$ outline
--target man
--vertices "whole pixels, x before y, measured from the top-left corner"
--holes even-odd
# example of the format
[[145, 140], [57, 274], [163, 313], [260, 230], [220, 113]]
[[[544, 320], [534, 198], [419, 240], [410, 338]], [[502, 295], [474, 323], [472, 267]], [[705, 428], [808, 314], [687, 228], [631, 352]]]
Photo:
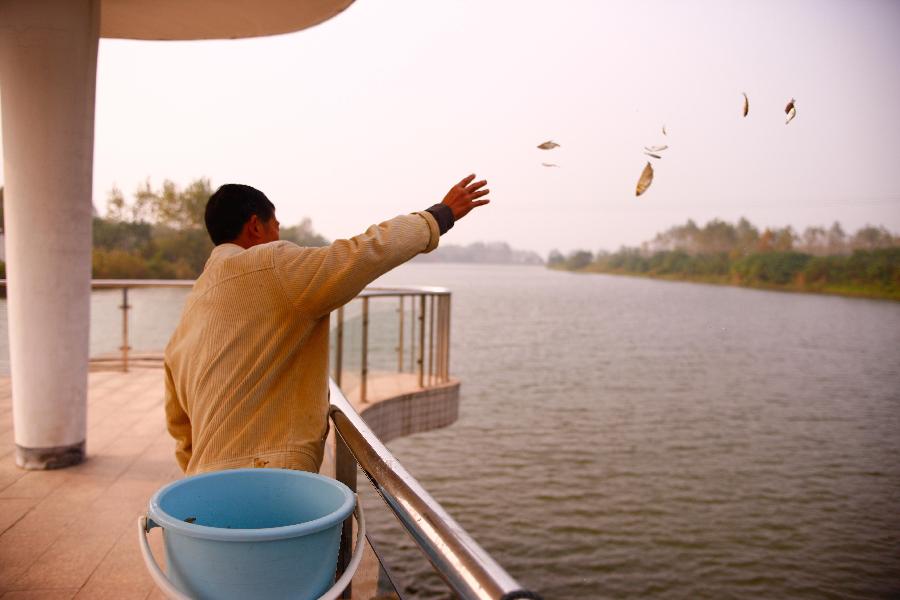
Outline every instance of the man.
[[354, 298], [368, 283], [420, 253], [434, 250], [441, 235], [474, 208], [488, 203], [486, 181], [476, 181], [472, 174], [451, 188], [441, 203], [421, 212], [400, 216], [370, 228], [363, 234], [319, 248], [305, 248], [279, 239], [279, 225], [274, 206], [263, 193], [249, 186], [230, 184], [222, 186], [210, 197], [205, 214], [206, 226], [215, 247], [187, 299], [180, 322], [165, 350], [167, 428], [176, 441], [176, 459], [186, 474], [243, 467], [279, 467], [317, 472], [322, 462], [328, 415], [327, 380], [330, 312]]

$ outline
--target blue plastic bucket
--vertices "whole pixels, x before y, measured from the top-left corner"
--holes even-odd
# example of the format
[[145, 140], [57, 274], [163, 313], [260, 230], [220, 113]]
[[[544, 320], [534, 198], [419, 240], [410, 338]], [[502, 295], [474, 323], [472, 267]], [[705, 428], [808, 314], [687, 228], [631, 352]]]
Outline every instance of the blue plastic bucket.
[[[163, 529], [168, 581], [186, 596], [199, 599], [280, 598], [318, 598], [331, 587], [334, 580], [342, 522], [354, 511], [355, 497], [351, 490], [338, 481], [313, 473], [280, 469], [239, 469], [208, 473], [179, 480], [160, 489], [150, 500], [145, 532], [157, 525]], [[149, 554], [144, 532], [141, 541]]]

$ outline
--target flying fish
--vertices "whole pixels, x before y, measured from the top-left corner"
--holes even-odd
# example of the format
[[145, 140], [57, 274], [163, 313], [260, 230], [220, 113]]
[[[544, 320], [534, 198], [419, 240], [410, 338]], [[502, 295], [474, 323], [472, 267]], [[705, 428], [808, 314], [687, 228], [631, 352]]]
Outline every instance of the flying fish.
[[543, 143], [542, 143], [537, 146], [537, 148], [544, 150], [550, 150], [559, 147], [559, 144], [556, 143], [552, 141], [547, 141]]
[[785, 107], [785, 112], [787, 116], [786, 124], [790, 123], [796, 115], [795, 101], [792, 97]]
[[645, 146], [644, 148], [646, 152], [653, 153], [657, 153], [665, 150], [668, 149], [668, 145], [662, 145], [660, 146]]
[[744, 101], [743, 106], [743, 117], [747, 117], [749, 110], [749, 100], [747, 95], [746, 92], [743, 92]]
[[636, 196], [640, 196], [648, 189], [652, 182], [653, 178], [653, 169], [651, 163], [648, 161], [642, 172], [636, 187]]
[[547, 167], [559, 167], [559, 165], [553, 163], [541, 162], [542, 166]]
[[649, 152], [644, 152], [644, 154], [653, 158], [657, 159], [661, 159], [661, 155]]

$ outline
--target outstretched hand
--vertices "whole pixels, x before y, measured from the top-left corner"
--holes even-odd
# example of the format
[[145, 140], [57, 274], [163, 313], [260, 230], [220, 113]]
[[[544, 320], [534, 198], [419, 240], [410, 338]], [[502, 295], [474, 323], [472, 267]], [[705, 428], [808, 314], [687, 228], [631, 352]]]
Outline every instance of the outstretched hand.
[[489, 193], [488, 189], [480, 189], [488, 183], [485, 179], [472, 183], [475, 177], [474, 174], [468, 176], [452, 187], [443, 199], [442, 203], [448, 206], [451, 210], [455, 220], [459, 220], [475, 208], [490, 203], [489, 199], [478, 200]]

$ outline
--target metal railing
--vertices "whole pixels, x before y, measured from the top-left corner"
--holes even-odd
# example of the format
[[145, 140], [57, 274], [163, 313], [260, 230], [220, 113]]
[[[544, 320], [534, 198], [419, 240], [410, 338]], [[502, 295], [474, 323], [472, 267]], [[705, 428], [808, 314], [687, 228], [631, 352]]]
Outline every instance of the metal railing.
[[[330, 416], [336, 430], [335, 468], [336, 478], [356, 492], [357, 464], [363, 470], [375, 489], [439, 574], [455, 593], [464, 600], [508, 600], [540, 597], [533, 592], [526, 590], [499, 565], [443, 508], [395, 458], [353, 408], [333, 379], [330, 383]], [[350, 548], [352, 532], [349, 519], [342, 533], [342, 548]], [[349, 554], [342, 553], [339, 559], [339, 573], [349, 560]]]
[[[339, 387], [344, 385], [345, 329], [346, 311], [355, 303], [360, 303], [361, 341], [361, 351], [359, 371], [359, 400], [364, 403], [368, 398], [369, 362], [370, 306], [374, 299], [396, 298], [398, 302], [396, 310], [398, 316], [396, 354], [397, 372], [411, 371], [417, 375], [417, 383], [421, 389], [449, 381], [449, 375], [451, 294], [447, 288], [421, 286], [411, 287], [369, 287], [362, 291], [350, 304], [335, 311], [334, 369], [333, 376]], [[405, 307], [408, 300], [409, 310]], [[407, 363], [410, 369], [404, 369]], [[407, 331], [410, 339], [406, 340]], [[408, 351], [408, 363], [406, 357]]]
[[[122, 295], [122, 302], [119, 308], [122, 312], [121, 344], [119, 348], [120, 353], [119, 357], [109, 356], [90, 357], [90, 362], [95, 363], [113, 363], [121, 361], [121, 367], [124, 372], [128, 372], [131, 349], [129, 337], [128, 312], [132, 307], [129, 303], [129, 290], [134, 289], [163, 288], [178, 288], [189, 289], [193, 287], [194, 280], [151, 280], [115, 279], [96, 279], [91, 281], [91, 290], [110, 290], [121, 289]], [[162, 355], [148, 355], [143, 358], [153, 361], [162, 361]]]
[[[397, 372], [412, 371], [416, 373], [419, 387], [428, 387], [449, 381], [451, 293], [447, 288], [424, 286], [410, 287], [369, 287], [362, 291], [350, 304], [358, 302], [362, 304], [361, 357], [359, 373], [360, 379], [360, 400], [366, 403], [368, 391], [369, 362], [370, 300], [395, 297], [398, 302], [397, 314], [398, 342], [396, 346]], [[191, 289], [195, 280], [180, 280], [92, 279], [91, 290], [121, 290], [121, 340], [117, 355], [92, 356], [90, 360], [95, 364], [105, 364], [119, 367], [128, 373], [132, 357], [129, 323], [129, 312], [133, 307], [129, 302], [129, 291], [134, 289], [173, 288]], [[335, 310], [335, 356], [333, 378], [341, 385], [344, 371], [345, 339], [345, 306]], [[140, 359], [157, 362], [162, 360], [162, 354], [143, 354]], [[5, 289], [7, 281], [0, 278], [0, 287]]]

